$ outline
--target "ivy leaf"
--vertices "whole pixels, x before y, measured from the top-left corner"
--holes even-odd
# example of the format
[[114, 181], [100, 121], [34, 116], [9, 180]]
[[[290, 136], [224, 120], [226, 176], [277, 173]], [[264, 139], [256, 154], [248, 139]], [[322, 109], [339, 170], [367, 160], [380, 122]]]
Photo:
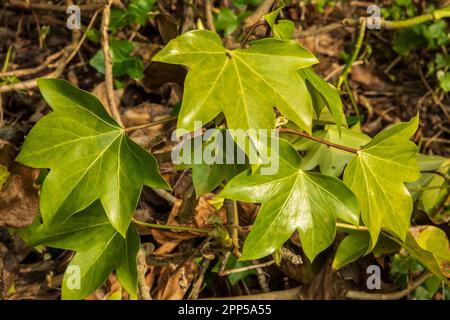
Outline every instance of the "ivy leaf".
[[273, 11], [265, 15], [264, 18], [267, 22], [271, 28], [273, 32], [274, 38], [279, 39], [292, 39], [295, 29], [295, 25], [293, 21], [289, 20], [283, 19], [277, 22], [276, 20], [281, 11], [285, 8], [285, 3], [281, 0], [279, 7]]
[[[139, 79], [143, 77], [144, 68], [142, 60], [139, 58], [131, 55], [134, 47], [133, 43], [125, 40], [118, 40], [114, 38], [110, 40], [110, 52], [113, 65], [113, 76], [116, 77], [126, 74], [135, 79]], [[102, 50], [98, 50], [94, 56], [89, 62], [90, 65], [96, 69], [100, 73], [104, 74], [105, 70], [105, 66], [103, 52]]]
[[324, 80], [318, 75], [315, 72], [312, 68], [306, 68], [299, 71], [300, 76], [304, 79], [311, 95], [314, 109], [319, 119], [323, 109], [325, 106], [331, 114], [336, 124], [338, 131], [340, 132], [342, 124], [345, 128], [347, 125], [345, 115], [343, 110], [343, 106], [338, 89]]
[[[418, 207], [429, 215], [434, 221], [438, 221], [443, 218], [434, 213], [436, 207], [438, 207], [445, 199], [448, 192], [445, 176], [446, 174], [450, 173], [450, 160], [446, 158], [438, 156], [429, 156], [418, 153], [417, 158], [421, 172], [420, 178], [416, 181], [407, 185], [408, 189], [411, 190], [414, 201], [419, 199]], [[434, 171], [437, 173], [427, 172], [427, 171]]]
[[[296, 149], [307, 152], [302, 162], [302, 170], [311, 170], [318, 166], [320, 167], [320, 172], [324, 174], [339, 177], [347, 164], [352, 158], [352, 154], [343, 150], [332, 148], [314, 141], [302, 138], [297, 140], [293, 144]], [[342, 128], [340, 135], [336, 126], [326, 126], [324, 130], [318, 130], [313, 133], [314, 136], [341, 145], [354, 148], [359, 148], [367, 144], [372, 139], [360, 131], [358, 126], [354, 126], [352, 129]]]
[[104, 283], [111, 272], [115, 269], [119, 280], [132, 297], [137, 297], [137, 283], [136, 256], [141, 242], [134, 226], [130, 226], [125, 240], [111, 225], [101, 204], [97, 201], [85, 210], [72, 216], [63, 225], [53, 226], [42, 224], [34, 227], [33, 231], [26, 241], [31, 245], [45, 245], [77, 252], [67, 268], [63, 278], [62, 291], [62, 299], [72, 300], [85, 298]]
[[[363, 231], [352, 231], [349, 235], [342, 240], [337, 250], [333, 263], [333, 268], [338, 269], [342, 268], [343, 266], [356, 260], [367, 253], [370, 246], [370, 233]], [[398, 243], [385, 236], [380, 236], [372, 252], [375, 257], [379, 257], [384, 254], [390, 254], [399, 251], [400, 247]]]
[[44, 181], [40, 196], [40, 209], [45, 223], [62, 223], [75, 213], [87, 207], [96, 200], [100, 199], [114, 228], [125, 236], [140, 195], [142, 185], [158, 188], [168, 188], [167, 184], [158, 172], [158, 166], [154, 157], [129, 139], [124, 131], [108, 114], [99, 100], [89, 93], [79, 89], [66, 81], [55, 79], [38, 79], [38, 84], [44, 98], [54, 111], [40, 120], [30, 132], [17, 159], [21, 163], [37, 168], [49, 168], [50, 172]]
[[[186, 149], [186, 151], [192, 150], [189, 154], [189, 159], [185, 159], [184, 151], [180, 153], [180, 158], [176, 160], [183, 163], [177, 167], [180, 169], [192, 168], [192, 180], [197, 197], [212, 191], [220, 185], [224, 180], [229, 180], [241, 172], [247, 169], [248, 166], [244, 163], [240, 165], [237, 160], [237, 153], [245, 154], [243, 152], [234, 141], [228, 130], [213, 130], [207, 132], [203, 135], [192, 138], [183, 143], [183, 145], [189, 144], [190, 149]], [[233, 141], [232, 146], [226, 144], [231, 141]], [[201, 163], [195, 160], [201, 158]], [[210, 159], [207, 162], [206, 157]], [[203, 141], [195, 141], [197, 139]]]
[[416, 160], [417, 146], [409, 140], [416, 130], [418, 125], [419, 117], [417, 116], [407, 123], [401, 123], [376, 135], [373, 140], [359, 151], [349, 163], [344, 172], [344, 182], [348, 185], [358, 198], [361, 208], [361, 213], [364, 224], [368, 227], [372, 242], [370, 249], [376, 244], [381, 228], [387, 228], [404, 241], [408, 228], [413, 207], [412, 198], [403, 182], [414, 182], [419, 176], [419, 168]]
[[178, 127], [190, 131], [196, 130], [194, 122], [201, 121], [204, 125], [223, 112], [227, 120], [228, 127], [232, 129], [269, 129], [275, 127], [275, 114], [272, 107], [276, 106], [282, 114], [308, 132], [311, 132], [312, 122], [312, 105], [304, 82], [298, 74], [298, 70], [317, 63], [317, 59], [307, 50], [292, 40], [263, 39], [249, 43], [250, 47], [246, 49], [227, 50], [223, 47], [220, 37], [211, 31], [201, 30], [196, 30], [185, 33], [173, 40], [153, 58], [153, 60], [173, 64], [182, 64], [188, 67], [189, 71], [185, 81], [185, 87], [184, 96], [178, 120]]
[[236, 15], [234, 11], [228, 8], [225, 8], [220, 11], [220, 13], [215, 17], [214, 22], [215, 26], [218, 31], [223, 31], [226, 36], [231, 34], [232, 33], [238, 28], [239, 24], [239, 19], [237, 15]]
[[128, 14], [132, 17], [133, 17], [135, 22], [139, 24], [144, 25], [148, 18], [148, 14], [151, 10], [156, 2], [156, 0], [133, 0], [130, 4], [130, 5], [128, 9]]
[[443, 231], [433, 226], [420, 226], [422, 227], [413, 228], [407, 233], [404, 245], [405, 249], [415, 258], [421, 262], [426, 268], [432, 272], [448, 285], [450, 285], [450, 281], [446, 278], [450, 278], [450, 252], [448, 239]]
[[418, 230], [418, 232], [413, 232], [413, 236], [414, 236], [418, 245], [425, 250], [432, 252], [433, 256], [439, 264], [440, 268], [442, 272], [446, 277], [450, 277], [450, 251], [449, 242], [447, 237], [444, 231], [436, 227], [432, 226], [427, 226], [421, 230]]
[[360, 232], [356, 232], [350, 234], [341, 241], [338, 248], [334, 259], [332, 264], [333, 268], [337, 270], [350, 263], [356, 260], [366, 253], [368, 248], [370, 237], [368, 233]]
[[262, 175], [259, 170], [252, 175], [245, 171], [231, 180], [219, 196], [242, 201], [262, 203], [261, 209], [245, 242], [241, 259], [245, 260], [256, 259], [269, 255], [279, 248], [291, 236], [294, 231], [298, 230], [303, 248], [307, 257], [312, 261], [317, 255], [331, 244], [335, 236], [336, 228], [336, 219], [339, 218], [350, 223], [357, 225], [359, 220], [357, 199], [349, 189], [339, 179], [315, 173], [306, 172], [300, 169], [301, 159], [297, 152], [286, 140], [280, 139], [279, 170], [275, 175]]
[[[336, 87], [328, 83], [319, 76], [315, 72], [312, 68], [305, 68], [298, 71], [300, 76], [304, 79], [312, 99], [313, 107], [318, 118], [320, 117], [322, 109], [326, 106], [331, 113], [335, 121], [339, 131], [342, 124], [346, 127], [346, 121], [342, 103], [339, 93]], [[277, 17], [285, 6], [285, 2], [281, 1], [280, 6], [275, 10], [264, 16], [265, 19], [272, 29], [274, 38], [279, 39], [292, 39], [295, 30], [295, 26], [293, 22], [289, 20], [283, 19], [276, 22]]]

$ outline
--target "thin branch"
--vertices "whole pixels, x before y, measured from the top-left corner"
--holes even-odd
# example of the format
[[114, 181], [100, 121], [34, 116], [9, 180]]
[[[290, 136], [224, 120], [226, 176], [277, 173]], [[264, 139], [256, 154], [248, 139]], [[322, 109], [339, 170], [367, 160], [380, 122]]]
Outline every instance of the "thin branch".
[[145, 250], [142, 246], [138, 251], [137, 260], [137, 265], [138, 283], [140, 298], [143, 300], [152, 300], [152, 298], [150, 294], [150, 289], [146, 281], [145, 274], [146, 276], [147, 269], [146, 258], [146, 254]]
[[262, 17], [270, 11], [275, 0], [264, 0], [261, 4], [251, 15], [244, 19], [244, 29], [246, 25], [247, 26], [253, 25], [261, 20]]
[[230, 297], [215, 297], [200, 299], [198, 300], [300, 300], [301, 286], [290, 289], [277, 291], [272, 291], [270, 292], [251, 295], [238, 296]]
[[[29, 10], [54, 11], [66, 13], [67, 7], [65, 6], [59, 6], [54, 4], [40, 3], [30, 3], [29, 1], [21, 0], [9, 0], [9, 5], [12, 7]], [[98, 9], [103, 7], [103, 3], [92, 3], [94, 4], [79, 5], [81, 12], [94, 11]]]
[[213, 229], [204, 228], [200, 228], [185, 226], [165, 225], [144, 222], [133, 218], [132, 221], [136, 224], [144, 226], [150, 228], [166, 230], [181, 231], [195, 232], [209, 234], [212, 230]]
[[275, 260], [272, 260], [264, 263], [242, 267], [226, 270], [218, 273], [219, 276], [226, 276], [234, 273], [238, 273], [242, 272], [256, 269], [265, 267], [270, 266], [276, 263]]
[[211, 0], [204, 0], [206, 23], [207, 28], [212, 31], [215, 32], [216, 32], [212, 14], [212, 5]]
[[424, 271], [418, 278], [408, 285], [406, 289], [399, 291], [387, 293], [370, 293], [358, 291], [350, 290], [345, 293], [345, 298], [363, 300], [397, 300], [402, 298], [406, 296], [415, 289], [419, 287], [429, 278], [433, 275], [430, 271]]
[[287, 133], [297, 135], [325, 145], [338, 149], [352, 153], [357, 154], [359, 150], [349, 147], [341, 145], [316, 137], [310, 135], [305, 132], [300, 131], [295, 129], [285, 128], [280, 128], [279, 131], [281, 133]]
[[[396, 21], [392, 21], [381, 19], [380, 22], [380, 29], [393, 30], [406, 28], [418, 25], [424, 23], [432, 21], [440, 20], [446, 18], [450, 18], [450, 11], [448, 6], [429, 13], [408, 19], [404, 20]], [[324, 33], [326, 33], [341, 29], [344, 27], [349, 27], [356, 26], [360, 24], [360, 19], [343, 19], [342, 21], [333, 23], [322, 27], [313, 27], [309, 29], [302, 31], [296, 32], [294, 35], [295, 38], [301, 38], [313, 36]], [[369, 19], [374, 19], [369, 17], [362, 19], [366, 21]]]
[[177, 119], [177, 116], [172, 116], [170, 117], [169, 117], [162, 119], [149, 123], [146, 124], [129, 127], [124, 129], [125, 132], [129, 133], [137, 130], [154, 126], [168, 122], [172, 121]]
[[[60, 76], [63, 72], [65, 68], [70, 62], [74, 57], [84, 42], [89, 31], [92, 27], [99, 12], [99, 10], [97, 10], [91, 19], [89, 24], [84, 33], [78, 44], [69, 55], [67, 58], [63, 57], [59, 60], [56, 70], [44, 76], [46, 78], [56, 78]], [[36, 79], [31, 79], [29, 80], [9, 85], [5, 85], [0, 87], [0, 93], [5, 93], [13, 91], [28, 90], [33, 89], [37, 87], [37, 83]], [[70, 48], [71, 44], [64, 49], [66, 53]]]
[[110, 49], [109, 45], [108, 28], [109, 30], [110, 17], [112, 0], [108, 0], [106, 4], [103, 9], [103, 15], [101, 27], [101, 44], [104, 58], [105, 70], [105, 79], [106, 95], [109, 109], [110, 113], [117, 122], [122, 126], [123, 125], [118, 107], [116, 104], [113, 83], [113, 67]]

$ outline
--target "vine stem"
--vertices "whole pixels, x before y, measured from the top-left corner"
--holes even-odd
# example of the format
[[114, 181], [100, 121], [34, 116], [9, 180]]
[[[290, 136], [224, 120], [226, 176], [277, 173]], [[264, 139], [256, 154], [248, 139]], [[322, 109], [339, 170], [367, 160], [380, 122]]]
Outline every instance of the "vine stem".
[[211, 232], [211, 229], [204, 228], [200, 228], [185, 226], [165, 225], [150, 223], [144, 222], [133, 218], [134, 219], [132, 221], [136, 224], [151, 228], [158, 229], [168, 230], [183, 231], [196, 232], [208, 234]]
[[124, 131], [128, 133], [140, 129], [151, 127], [156, 125], [161, 124], [172, 121], [177, 119], [177, 116], [172, 116], [170, 117], [169, 117], [159, 120], [145, 124], [129, 127], [124, 129]]
[[305, 132], [300, 131], [295, 129], [285, 128], [280, 128], [279, 131], [281, 133], [287, 133], [297, 135], [325, 145], [351, 153], [357, 154], [359, 150], [349, 147], [337, 144], [308, 134]]

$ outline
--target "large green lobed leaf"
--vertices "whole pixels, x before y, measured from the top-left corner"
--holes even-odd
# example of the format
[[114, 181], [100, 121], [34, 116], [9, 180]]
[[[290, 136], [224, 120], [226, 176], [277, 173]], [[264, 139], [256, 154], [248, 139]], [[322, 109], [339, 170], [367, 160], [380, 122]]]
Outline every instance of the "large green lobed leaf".
[[173, 40], [153, 58], [153, 60], [173, 64], [181, 64], [188, 67], [189, 71], [185, 81], [184, 96], [178, 120], [178, 127], [190, 131], [195, 131], [194, 121], [200, 121], [205, 125], [223, 111], [230, 129], [269, 129], [275, 127], [275, 114], [272, 108], [277, 107], [282, 114], [308, 132], [311, 132], [313, 111], [311, 101], [305, 83], [296, 71], [317, 63], [317, 59], [307, 50], [292, 40], [265, 39], [252, 42], [249, 48], [245, 49], [228, 50], [224, 48], [218, 35], [212, 32], [203, 30], [197, 30], [185, 33]]
[[245, 242], [241, 259], [256, 259], [269, 255], [279, 248], [297, 230], [299, 234], [304, 252], [311, 261], [332, 243], [336, 232], [336, 218], [357, 225], [359, 218], [359, 206], [356, 198], [343, 182], [336, 178], [314, 173], [306, 172], [300, 169], [301, 159], [297, 152], [287, 141], [280, 139], [280, 160], [278, 173], [271, 175], [262, 175], [258, 170], [254, 175], [247, 172], [242, 173], [230, 181], [220, 195], [222, 197], [249, 202], [263, 203], [251, 231]]
[[414, 134], [418, 126], [419, 116], [406, 123], [401, 123], [376, 135], [373, 140], [359, 151], [349, 163], [344, 172], [344, 181], [352, 190], [358, 198], [361, 208], [361, 215], [364, 223], [369, 229], [372, 241], [369, 251], [373, 248], [377, 241], [381, 228], [386, 228], [404, 241], [409, 226], [413, 205], [412, 198], [404, 183], [417, 180], [420, 175], [416, 159], [417, 147], [409, 138]]
[[134, 226], [130, 226], [125, 239], [112, 227], [101, 204], [97, 201], [85, 210], [72, 216], [63, 225], [53, 226], [42, 224], [33, 227], [25, 238], [30, 245], [45, 245], [63, 249], [77, 251], [66, 270], [62, 285], [62, 298], [67, 300], [82, 299], [89, 295], [104, 283], [112, 271], [115, 269], [120, 282], [133, 298], [137, 297], [137, 280], [136, 257], [141, 242]]
[[63, 223], [75, 213], [87, 207], [96, 200], [100, 199], [114, 228], [125, 236], [140, 195], [143, 185], [158, 188], [168, 188], [167, 184], [159, 174], [157, 163], [153, 156], [129, 139], [123, 129], [110, 117], [101, 103], [95, 96], [72, 85], [67, 81], [55, 79], [39, 79], [38, 84], [44, 98], [54, 111], [39, 121], [30, 132], [17, 159], [21, 163], [37, 168], [49, 168], [50, 172], [44, 181], [40, 196], [40, 209], [45, 223]]

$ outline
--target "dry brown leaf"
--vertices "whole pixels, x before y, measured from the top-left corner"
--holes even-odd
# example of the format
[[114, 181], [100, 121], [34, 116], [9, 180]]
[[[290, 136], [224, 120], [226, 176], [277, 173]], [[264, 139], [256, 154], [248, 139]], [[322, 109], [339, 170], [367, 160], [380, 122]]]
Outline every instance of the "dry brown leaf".
[[39, 174], [39, 170], [27, 167], [14, 161], [17, 151], [11, 144], [5, 144], [0, 147], [0, 164], [7, 167], [9, 174], [0, 192], [0, 226], [7, 226], [21, 228], [26, 226], [32, 223], [38, 208], [38, 193], [33, 184]]

